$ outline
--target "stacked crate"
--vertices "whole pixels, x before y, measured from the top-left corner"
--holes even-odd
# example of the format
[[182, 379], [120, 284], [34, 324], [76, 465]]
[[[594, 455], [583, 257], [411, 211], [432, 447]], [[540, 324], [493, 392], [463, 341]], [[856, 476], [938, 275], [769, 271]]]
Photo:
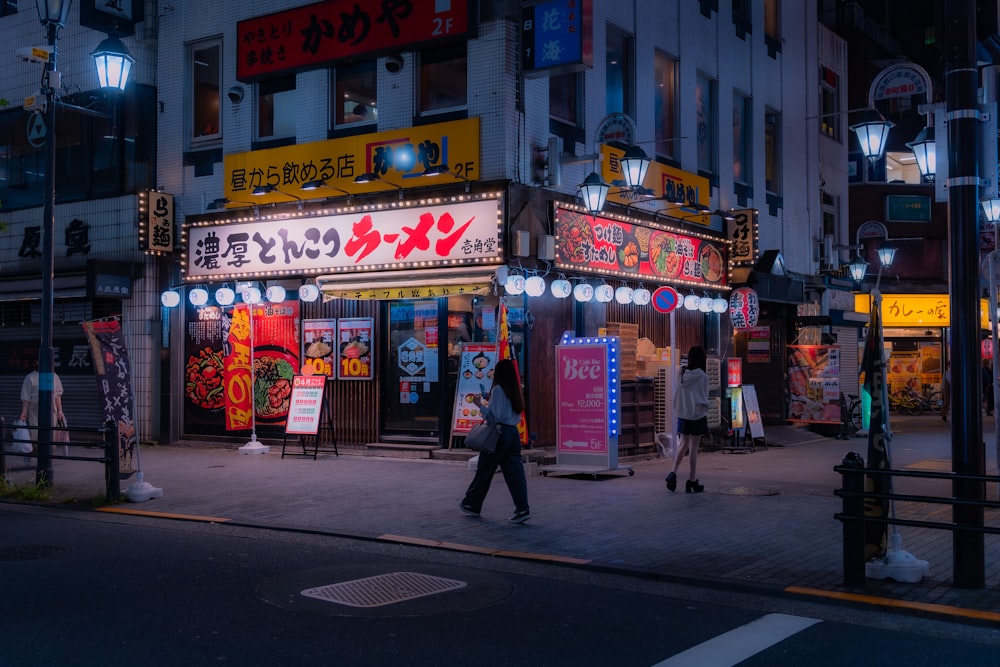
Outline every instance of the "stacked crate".
[[638, 324], [608, 323], [606, 327], [602, 329], [604, 335], [617, 337], [619, 342], [619, 352], [618, 359], [619, 377], [621, 381], [633, 381], [636, 377], [636, 371], [638, 336], [639, 328]]

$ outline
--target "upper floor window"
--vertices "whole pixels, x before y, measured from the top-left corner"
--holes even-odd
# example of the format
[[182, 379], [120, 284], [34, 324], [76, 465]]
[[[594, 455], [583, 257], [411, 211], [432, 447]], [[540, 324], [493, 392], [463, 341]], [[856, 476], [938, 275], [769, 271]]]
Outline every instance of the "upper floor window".
[[583, 83], [582, 73], [566, 73], [549, 77], [549, 114], [551, 119], [566, 124], [575, 126], [582, 125], [582, 110], [581, 106]]
[[257, 85], [257, 139], [264, 140], [294, 137], [296, 133], [296, 114], [297, 106], [295, 98], [296, 78], [294, 74], [261, 81]]
[[188, 45], [187, 53], [187, 61], [190, 101], [188, 120], [190, 130], [189, 139], [192, 146], [215, 142], [221, 139], [221, 100], [222, 40], [212, 39]]
[[765, 109], [765, 188], [768, 193], [781, 195], [781, 115], [774, 110]]
[[331, 88], [333, 92], [331, 103], [334, 127], [374, 124], [377, 120], [378, 113], [377, 102], [377, 60], [367, 60], [360, 62], [336, 67], [333, 72], [334, 84]]
[[695, 90], [696, 114], [696, 127], [698, 170], [704, 173], [717, 174], [717, 149], [715, 119], [716, 115], [716, 103], [715, 82], [700, 74], [697, 78]]
[[655, 134], [655, 152], [657, 156], [675, 160], [679, 150], [677, 143], [679, 138], [677, 92], [678, 88], [677, 61], [664, 52], [657, 50], [654, 54], [654, 79], [653, 83]]
[[838, 141], [842, 138], [840, 128], [843, 122], [840, 111], [840, 97], [839, 74], [824, 66], [820, 66], [820, 129], [821, 133]]
[[737, 36], [742, 39], [745, 39], [746, 34], [750, 32], [752, 27], [751, 4], [750, 0], [732, 0], [732, 18], [735, 28]]
[[633, 54], [633, 41], [632, 37], [609, 25], [606, 32], [606, 113], [623, 113], [634, 117], [634, 104], [633, 83], [635, 76]]
[[752, 101], [750, 97], [738, 92], [734, 92], [733, 99], [733, 169], [734, 183], [748, 185], [752, 180], [751, 174], [752, 160], [751, 121]]
[[420, 114], [432, 114], [467, 109], [468, 98], [467, 45], [463, 43], [425, 49], [420, 54], [418, 94], [418, 106]]
[[781, 51], [781, 22], [780, 18], [781, 10], [780, 0], [764, 0], [764, 22], [765, 42], [768, 48], [768, 52], [770, 56], [774, 57], [776, 53]]

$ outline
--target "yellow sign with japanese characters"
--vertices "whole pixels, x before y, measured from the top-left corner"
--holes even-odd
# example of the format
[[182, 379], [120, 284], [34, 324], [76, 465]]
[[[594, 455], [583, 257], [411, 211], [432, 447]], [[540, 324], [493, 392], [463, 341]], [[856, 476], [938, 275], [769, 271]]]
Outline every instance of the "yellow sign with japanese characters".
[[620, 161], [626, 151], [607, 144], [601, 144], [601, 153], [606, 158], [602, 162], [602, 177], [612, 185], [606, 200], [616, 203], [654, 212], [658, 211], [674, 218], [701, 225], [709, 225], [711, 221], [709, 215], [703, 213], [703, 207], [707, 208], [710, 203], [710, 184], [707, 178], [666, 165], [653, 160], [649, 165], [643, 185], [652, 191], [652, 196], [645, 196], [621, 189], [625, 179]]
[[[882, 307], [883, 327], [946, 327], [950, 326], [950, 295], [916, 294], [882, 294]], [[855, 312], [871, 312], [870, 294], [855, 294]], [[988, 304], [986, 299], [980, 299], [981, 329], [990, 329]]]
[[[479, 118], [462, 120], [258, 150], [224, 156], [225, 195], [232, 203], [244, 206], [384, 191], [394, 192], [411, 187], [447, 184], [478, 180], [480, 176]], [[268, 186], [269, 193], [254, 196], [254, 189]], [[303, 190], [301, 186], [314, 181], [315, 190]], [[363, 174], [369, 178], [364, 184], [354, 180]], [[435, 175], [424, 175], [428, 169]]]

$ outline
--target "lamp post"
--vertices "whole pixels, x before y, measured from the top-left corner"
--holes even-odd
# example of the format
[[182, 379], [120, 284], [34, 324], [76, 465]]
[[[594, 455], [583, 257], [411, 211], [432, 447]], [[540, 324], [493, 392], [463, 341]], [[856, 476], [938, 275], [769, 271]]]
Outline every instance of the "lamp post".
[[[42, 81], [42, 92], [45, 98], [45, 117], [46, 139], [44, 157], [42, 240], [42, 261], [40, 319], [39, 376], [39, 436], [36, 483], [50, 486], [53, 480], [51, 450], [51, 437], [54, 379], [53, 320], [54, 302], [54, 258], [56, 134], [56, 94], [61, 86], [61, 76], [57, 69], [58, 39], [59, 29], [65, 26], [72, 0], [35, 0], [40, 21], [46, 29], [50, 54]], [[118, 89], [124, 89], [133, 60], [119, 40], [114, 40], [121, 48], [116, 52], [112, 48], [100, 49], [93, 56], [101, 56], [97, 63], [102, 85], [108, 81], [107, 74], [110, 68], [118, 73], [114, 80]]]
[[56, 115], [55, 104], [55, 93], [59, 85], [59, 74], [56, 68], [57, 56], [58, 30], [64, 26], [70, 9], [71, 0], [36, 0], [40, 21], [46, 29], [50, 55], [42, 82], [42, 91], [45, 97], [45, 111], [46, 141], [44, 157], [45, 170], [43, 190], [44, 202], [42, 226], [41, 327], [38, 370], [39, 374], [39, 395], [38, 424], [40, 433], [36, 471], [36, 483], [47, 486], [52, 484], [51, 434], [53, 405], [54, 373], [53, 324], [54, 296], [54, 223], [56, 143], [55, 128]]

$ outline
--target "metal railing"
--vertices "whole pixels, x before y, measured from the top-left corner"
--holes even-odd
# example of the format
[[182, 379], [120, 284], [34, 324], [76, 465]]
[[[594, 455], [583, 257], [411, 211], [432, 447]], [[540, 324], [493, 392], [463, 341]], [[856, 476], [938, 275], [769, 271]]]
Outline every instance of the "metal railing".
[[[120, 494], [120, 477], [119, 442], [117, 424], [111, 420], [98, 427], [74, 426], [56, 426], [45, 428], [32, 426], [27, 428], [38, 433], [38, 440], [33, 442], [33, 450], [29, 453], [11, 452], [10, 448], [14, 442], [12, 438], [13, 428], [0, 416], [0, 477], [6, 478], [8, 472], [7, 457], [22, 457], [36, 460], [43, 459], [93, 462], [103, 464], [105, 472], [105, 501], [110, 504], [118, 501]], [[81, 452], [88, 448], [98, 448], [101, 452], [96, 457], [71, 452]], [[50, 454], [41, 454], [39, 445], [48, 446]], [[64, 434], [68, 437], [64, 440], [56, 441], [57, 434]], [[42, 438], [46, 433], [48, 438]], [[61, 450], [63, 454], [56, 454]]]
[[[843, 524], [843, 556], [844, 582], [846, 586], [861, 586], [866, 578], [865, 561], [865, 526], [870, 523], [925, 528], [950, 531], [954, 537], [956, 533], [975, 534], [1000, 534], [1000, 526], [984, 525], [982, 512], [973, 512], [973, 522], [967, 523], [898, 518], [893, 511], [889, 516], [866, 516], [865, 511], [865, 499], [933, 504], [965, 508], [1000, 509], [1000, 501], [985, 500], [986, 483], [1000, 484], [1000, 476], [976, 475], [962, 475], [952, 472], [881, 469], [865, 468], [864, 460], [859, 454], [852, 452], [846, 455], [842, 463], [833, 469], [842, 476], [842, 487], [833, 492], [842, 499], [842, 511], [833, 516]], [[935, 496], [898, 493], [882, 493], [865, 490], [865, 476], [875, 477], [936, 479], [966, 484], [965, 491], [982, 499], [957, 498], [952, 496]], [[959, 568], [968, 568], [969, 564], [957, 560], [953, 564], [953, 580]], [[980, 571], [975, 579], [982, 580], [984, 572]], [[983, 570], [982, 562], [971, 566]]]

